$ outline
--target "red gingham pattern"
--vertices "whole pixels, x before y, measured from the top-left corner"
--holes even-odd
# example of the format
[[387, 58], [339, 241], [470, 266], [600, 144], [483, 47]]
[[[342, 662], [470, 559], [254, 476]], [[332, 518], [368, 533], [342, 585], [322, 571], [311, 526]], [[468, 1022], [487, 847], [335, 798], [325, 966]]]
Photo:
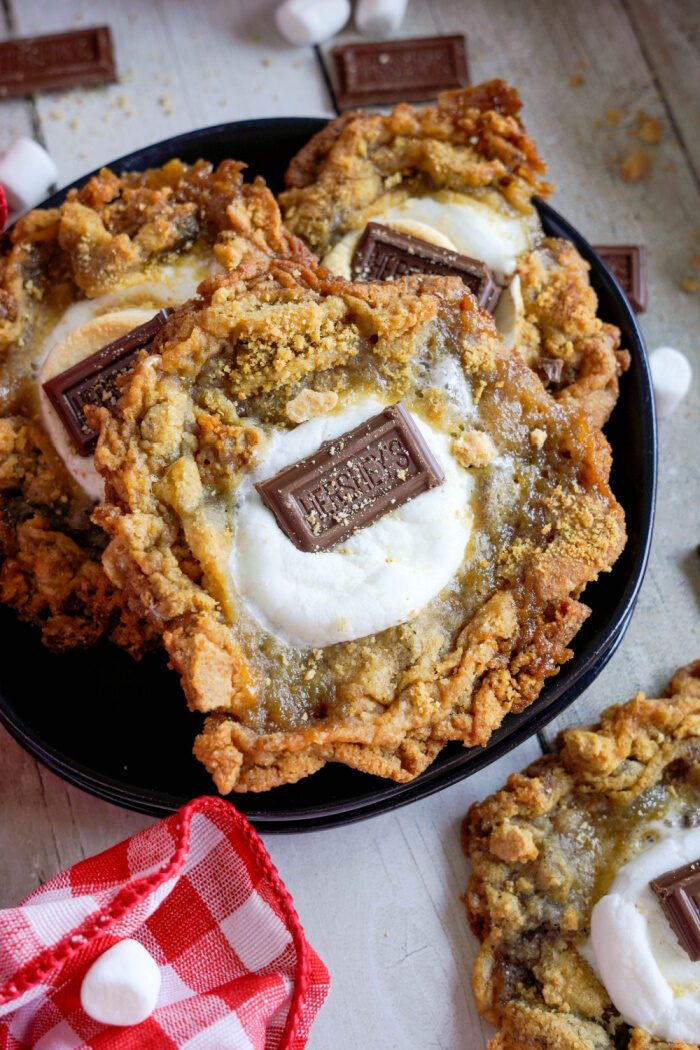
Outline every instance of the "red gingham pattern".
[[[255, 831], [235, 808], [222, 799], [206, 797], [190, 802], [179, 813], [54, 877], [16, 908], [0, 911], [0, 1050], [73, 1050], [80, 1047], [138, 1050], [180, 1048], [188, 1050], [299, 1050], [306, 1045], [311, 1024], [326, 996], [330, 982], [327, 970], [306, 940], [289, 895]], [[155, 1012], [142, 1024], [128, 1028], [103, 1025], [90, 1019], [80, 1008], [80, 985], [89, 964], [113, 944], [126, 937], [136, 939], [152, 954], [161, 971], [161, 990]]]
[[0, 183], [0, 232], [4, 231], [8, 216], [8, 205], [4, 188]]

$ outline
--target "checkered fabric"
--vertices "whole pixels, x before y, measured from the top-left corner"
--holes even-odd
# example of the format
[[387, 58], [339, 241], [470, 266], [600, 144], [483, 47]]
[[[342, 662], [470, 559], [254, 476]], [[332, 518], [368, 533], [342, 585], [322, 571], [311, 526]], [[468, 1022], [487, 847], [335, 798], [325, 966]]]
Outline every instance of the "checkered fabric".
[[0, 183], [0, 233], [4, 230], [8, 215], [8, 206], [5, 192], [3, 187]]
[[[192, 1050], [296, 1050], [305, 1046], [313, 1019], [325, 999], [330, 983], [326, 968], [307, 943], [289, 895], [255, 831], [235, 808], [222, 799], [206, 797], [193, 801], [175, 815], [52, 878], [17, 907], [0, 912], [0, 1049], [72, 1050], [81, 1047], [138, 1050], [180, 1048]], [[152, 955], [161, 969], [160, 997], [151, 1018], [133, 1027], [110, 1027], [92, 1020], [80, 1008], [80, 985], [88, 966], [107, 949], [123, 938], [136, 938]]]

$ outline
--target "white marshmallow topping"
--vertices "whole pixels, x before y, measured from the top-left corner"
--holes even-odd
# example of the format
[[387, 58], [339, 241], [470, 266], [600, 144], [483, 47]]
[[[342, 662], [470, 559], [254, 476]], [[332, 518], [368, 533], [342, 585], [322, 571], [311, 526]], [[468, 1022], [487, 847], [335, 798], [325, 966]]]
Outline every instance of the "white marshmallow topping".
[[450, 438], [411, 414], [446, 476], [442, 485], [418, 496], [326, 552], [303, 552], [285, 535], [255, 489], [255, 483], [271, 477], [290, 464], [313, 454], [323, 442], [341, 436], [384, 408], [381, 402], [368, 398], [333, 415], [318, 416], [286, 432], [273, 432], [263, 461], [240, 489], [229, 565], [237, 590], [248, 612], [267, 631], [291, 646], [318, 648], [374, 634], [411, 619], [449, 583], [461, 565], [473, 527], [469, 503], [473, 482], [468, 472], [459, 466], [450, 453]]
[[149, 321], [161, 307], [178, 305], [193, 296], [198, 284], [208, 276], [220, 270], [217, 262], [184, 258], [176, 263], [160, 267], [154, 279], [119, 288], [111, 293], [92, 299], [80, 300], [69, 307], [45, 340], [37, 362], [38, 371], [37, 382], [42, 422], [68, 471], [90, 500], [100, 501], [104, 493], [103, 481], [95, 468], [92, 456], [82, 456], [77, 453], [64, 426], [43, 389], [43, 384], [135, 328]]
[[627, 1024], [639, 1027], [663, 1040], [696, 1043], [700, 1041], [700, 962], [693, 962], [679, 943], [649, 882], [664, 873], [685, 865], [700, 858], [700, 828], [680, 832], [676, 830], [622, 867], [618, 872], [607, 894], [598, 901], [592, 912], [590, 941], [582, 952], [599, 976], [615, 1006]]
[[[438, 191], [434, 196], [410, 197], [399, 203], [371, 213], [370, 220], [395, 228], [484, 262], [491, 267], [497, 280], [502, 282], [514, 272], [518, 256], [531, 247], [532, 237], [531, 221], [514, 211], [509, 213], [504, 205], [502, 209], [475, 197], [449, 191]], [[323, 265], [340, 276], [350, 279], [351, 260], [364, 227], [346, 234], [326, 255], [322, 261]]]

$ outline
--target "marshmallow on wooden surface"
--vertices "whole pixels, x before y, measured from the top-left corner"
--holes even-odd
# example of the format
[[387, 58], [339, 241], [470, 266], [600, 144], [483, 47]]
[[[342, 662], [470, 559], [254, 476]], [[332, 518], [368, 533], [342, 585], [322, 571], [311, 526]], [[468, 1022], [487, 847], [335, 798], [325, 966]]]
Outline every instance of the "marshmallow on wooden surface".
[[684, 354], [671, 347], [660, 347], [652, 352], [649, 357], [657, 414], [659, 418], [666, 418], [676, 410], [689, 391], [692, 378], [692, 371], [690, 363]]
[[316, 44], [338, 33], [348, 21], [351, 13], [350, 0], [286, 0], [277, 9], [275, 16], [279, 32], [291, 43], [297, 45]]
[[28, 210], [45, 199], [51, 186], [56, 182], [58, 174], [57, 168], [48, 152], [34, 140], [27, 138], [18, 138], [4, 151], [0, 154], [0, 179], [5, 191], [10, 212], [19, 212]]
[[152, 956], [140, 943], [132, 939], [125, 939], [110, 948], [93, 963], [86, 973], [82, 983], [80, 997], [83, 1010], [93, 1019], [104, 1024], [119, 1026], [132, 1026], [140, 1023], [150, 1016], [155, 1008], [160, 991], [161, 977], [159, 968]]
[[361, 33], [374, 37], [386, 37], [397, 31], [405, 15], [408, 0], [357, 0], [354, 17], [356, 26]]

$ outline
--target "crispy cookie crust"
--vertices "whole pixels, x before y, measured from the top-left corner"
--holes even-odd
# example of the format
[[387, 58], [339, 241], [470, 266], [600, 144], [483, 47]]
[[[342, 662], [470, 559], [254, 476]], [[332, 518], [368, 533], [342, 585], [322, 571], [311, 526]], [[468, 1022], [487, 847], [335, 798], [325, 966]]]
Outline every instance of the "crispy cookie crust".
[[[663, 699], [651, 699], [640, 693], [630, 702], [607, 709], [596, 726], [568, 729], [560, 735], [557, 751], [510, 778], [503, 790], [472, 807], [463, 823], [464, 847], [472, 862], [472, 873], [464, 900], [472, 929], [482, 943], [473, 974], [473, 986], [479, 1009], [501, 1031], [488, 1043], [491, 1050], [671, 1050], [670, 1045], [625, 1025], [578, 949], [588, 934], [593, 905], [605, 892], [616, 871], [650, 841], [649, 824], [670, 814], [678, 824], [696, 824], [700, 814], [700, 660], [676, 673]], [[688, 1044], [674, 1043], [672, 1050], [698, 1050]]]
[[[565, 647], [589, 612], [577, 598], [587, 583], [612, 565], [625, 542], [623, 515], [607, 485], [610, 461], [608, 443], [580, 411], [565, 410], [552, 399], [534, 373], [500, 346], [492, 322], [457, 278], [413, 277], [394, 282], [350, 284], [314, 268], [270, 260], [249, 264], [200, 288], [201, 297], [174, 316], [158, 338], [158, 354], [140, 363], [114, 417], [104, 412], [96, 462], [107, 483], [107, 501], [94, 515], [111, 537], [103, 562], [112, 581], [129, 592], [162, 636], [192, 707], [210, 714], [195, 749], [222, 792], [266, 789], [302, 778], [332, 760], [399, 781], [408, 781], [424, 770], [449, 740], [484, 745], [507, 712], [523, 710], [570, 653]], [[361, 367], [384, 377], [394, 400], [407, 388], [422, 357], [436, 343], [449, 344], [478, 393], [483, 413], [515, 412], [513, 446], [542, 481], [526, 518], [483, 562], [471, 610], [464, 610], [453, 633], [434, 642], [428, 625], [419, 636], [412, 624], [395, 628], [379, 659], [373, 638], [332, 648], [353, 653], [335, 686], [292, 727], [280, 728], [270, 713], [254, 657], [237, 640], [237, 598], [228, 570], [231, 521], [223, 513], [244, 473], [250, 469], [261, 435], [254, 416], [272, 397], [291, 398], [313, 381]], [[548, 441], [532, 443], [529, 428], [544, 428]]]
[[[361, 224], [366, 210], [387, 193], [421, 194], [443, 189], [475, 193], [495, 188], [513, 208], [532, 213], [532, 195], [549, 196], [550, 188], [542, 179], [545, 167], [520, 120], [521, 103], [516, 90], [499, 80], [442, 94], [435, 106], [415, 109], [403, 103], [387, 115], [359, 111], [337, 118], [313, 138], [291, 162], [286, 178], [288, 189], [279, 196], [287, 224], [321, 258], [345, 233]], [[628, 365], [628, 353], [619, 350], [619, 331], [596, 318], [597, 301], [588, 281], [588, 266], [568, 242], [549, 239], [520, 258], [518, 267], [525, 309], [524, 333], [515, 350], [535, 369], [555, 396], [581, 403], [599, 426], [607, 419], [618, 397], [618, 378]], [[564, 364], [559, 378], [551, 379], [551, 360]]]
[[70, 477], [43, 428], [37, 402], [34, 372], [37, 348], [51, 318], [76, 301], [108, 293], [155, 262], [170, 261], [194, 247], [206, 247], [226, 270], [234, 268], [245, 254], [259, 256], [269, 252], [285, 257], [309, 258], [308, 250], [284, 229], [276, 202], [261, 180], [243, 183], [242, 164], [226, 160], [215, 169], [202, 161], [190, 167], [173, 160], [162, 168], [119, 176], [105, 169], [78, 191], [72, 190], [59, 208], [33, 211], [19, 220], [9, 236], [9, 244], [0, 261], [0, 599], [17, 610], [23, 619], [40, 626], [44, 643], [56, 651], [92, 644], [105, 634], [136, 655], [154, 638], [148, 623], [127, 606], [109, 582], [100, 563], [105, 536], [90, 521], [92, 505]]

